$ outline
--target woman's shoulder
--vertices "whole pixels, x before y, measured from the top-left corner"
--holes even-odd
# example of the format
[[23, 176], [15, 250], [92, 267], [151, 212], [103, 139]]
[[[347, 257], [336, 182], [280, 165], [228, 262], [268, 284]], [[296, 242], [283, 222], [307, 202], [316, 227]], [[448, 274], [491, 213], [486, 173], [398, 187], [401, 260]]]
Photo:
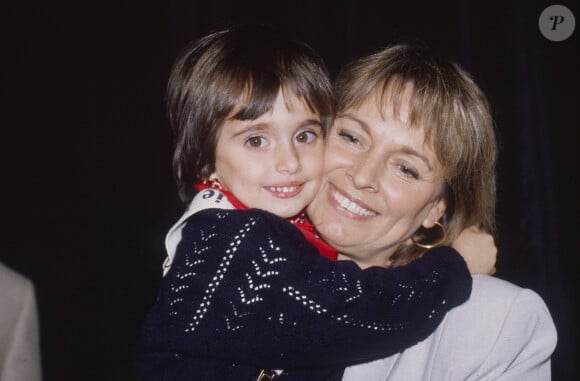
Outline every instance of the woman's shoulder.
[[556, 333], [551, 316], [543, 299], [533, 290], [520, 287], [514, 284], [496, 277], [484, 275], [477, 275], [473, 277], [472, 290], [470, 297], [464, 304], [449, 312], [445, 324], [449, 326], [454, 326], [467, 332], [466, 336], [482, 344], [497, 345], [496, 340], [503, 337], [515, 342], [519, 340], [525, 341], [538, 332]]
[[386, 380], [471, 380], [487, 379], [502, 380], [542, 380], [549, 379], [550, 369], [550, 357], [556, 347], [557, 335], [553, 321], [544, 301], [535, 291], [521, 287], [496, 277], [480, 275], [473, 277], [472, 292], [469, 299], [463, 304], [449, 311], [440, 325], [433, 334], [423, 341], [403, 352], [381, 360], [349, 368], [343, 380], [354, 380], [373, 375], [380, 375]]
[[[549, 375], [549, 362], [557, 341], [557, 332], [549, 311], [543, 299], [533, 290], [521, 287], [496, 277], [480, 275], [473, 277], [472, 292], [468, 302], [449, 312], [440, 335], [442, 348], [447, 348], [440, 354], [442, 358], [460, 360], [463, 365], [457, 368], [475, 374], [494, 374], [502, 379], [518, 379], [540, 380]], [[451, 331], [460, 334], [455, 338]], [[453, 354], [449, 358], [444, 354]]]
[[510, 315], [524, 315], [528, 312], [533, 311], [549, 315], [548, 309], [542, 297], [532, 289], [524, 288], [499, 278], [493, 276], [483, 275], [473, 275], [472, 292], [470, 298], [466, 303], [465, 308], [476, 311], [480, 309], [487, 311], [487, 314], [496, 313], [492, 315], [501, 318]]

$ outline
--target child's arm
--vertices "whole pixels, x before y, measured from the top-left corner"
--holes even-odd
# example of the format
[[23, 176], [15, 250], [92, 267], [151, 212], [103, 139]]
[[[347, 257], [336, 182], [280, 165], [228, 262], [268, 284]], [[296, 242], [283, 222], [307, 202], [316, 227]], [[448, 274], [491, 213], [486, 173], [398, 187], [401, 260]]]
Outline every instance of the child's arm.
[[497, 253], [497, 247], [495, 246], [494, 237], [490, 234], [484, 232], [474, 225], [463, 230], [453, 243], [452, 247], [457, 250], [466, 262], [469, 270], [471, 274], [478, 274], [493, 275], [497, 269], [495, 268]]
[[382, 357], [402, 350], [428, 336], [438, 325], [447, 311], [467, 299], [471, 290], [471, 280], [463, 259], [451, 248], [436, 248], [408, 266], [389, 269], [374, 267], [362, 270], [352, 261], [332, 262], [318, 254], [313, 246], [304, 239], [301, 233], [286, 221], [262, 211], [206, 210], [193, 216], [184, 229], [174, 262], [168, 274], [163, 278], [158, 301], [147, 318], [142, 342], [138, 348], [137, 362], [155, 366], [152, 361], [175, 361], [177, 355], [185, 361], [189, 357], [207, 357], [271, 368], [299, 368], [313, 366], [343, 366]]

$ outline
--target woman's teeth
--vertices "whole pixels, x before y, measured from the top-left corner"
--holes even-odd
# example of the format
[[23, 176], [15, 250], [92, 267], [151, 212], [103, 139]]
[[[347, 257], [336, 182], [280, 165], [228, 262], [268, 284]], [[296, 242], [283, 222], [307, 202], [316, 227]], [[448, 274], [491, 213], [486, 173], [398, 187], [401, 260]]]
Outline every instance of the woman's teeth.
[[339, 193], [335, 191], [331, 192], [334, 199], [341, 207], [354, 214], [357, 214], [363, 216], [371, 216], [376, 215], [376, 213], [364, 208], [357, 204], [351, 201]]

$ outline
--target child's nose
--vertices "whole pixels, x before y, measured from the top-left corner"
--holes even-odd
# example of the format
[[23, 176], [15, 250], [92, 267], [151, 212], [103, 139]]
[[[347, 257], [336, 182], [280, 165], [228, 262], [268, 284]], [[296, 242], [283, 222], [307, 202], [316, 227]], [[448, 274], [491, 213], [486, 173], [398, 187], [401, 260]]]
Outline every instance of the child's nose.
[[298, 172], [301, 167], [300, 162], [297, 151], [294, 147], [279, 147], [276, 152], [276, 170], [280, 172], [284, 172], [292, 174]]

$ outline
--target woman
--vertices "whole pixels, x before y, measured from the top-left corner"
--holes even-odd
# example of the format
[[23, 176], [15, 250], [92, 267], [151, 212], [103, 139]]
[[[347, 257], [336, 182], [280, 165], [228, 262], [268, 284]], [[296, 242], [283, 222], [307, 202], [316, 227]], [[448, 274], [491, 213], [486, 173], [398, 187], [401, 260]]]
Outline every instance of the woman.
[[[325, 161], [325, 178], [319, 194], [307, 211], [322, 237], [341, 252], [342, 258], [352, 259], [362, 267], [397, 265], [410, 262], [424, 252], [425, 242], [451, 243], [462, 229], [474, 224], [491, 233], [494, 229], [496, 147], [491, 115], [485, 96], [465, 71], [455, 64], [417, 47], [400, 45], [388, 48], [349, 64], [337, 78], [335, 88], [338, 116], [327, 142]], [[449, 313], [433, 335], [420, 343], [395, 356], [347, 369], [343, 380], [544, 380], [550, 378], [550, 357], [556, 345], [556, 332], [547, 308], [539, 296], [533, 292], [487, 276], [475, 276], [470, 300]]]

